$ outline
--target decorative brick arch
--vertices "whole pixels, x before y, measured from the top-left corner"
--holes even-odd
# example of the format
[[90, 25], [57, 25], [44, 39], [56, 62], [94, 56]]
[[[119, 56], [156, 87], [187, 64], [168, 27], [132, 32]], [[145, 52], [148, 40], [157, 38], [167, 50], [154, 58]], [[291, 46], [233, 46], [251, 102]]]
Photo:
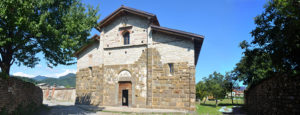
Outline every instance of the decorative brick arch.
[[125, 70], [120, 71], [118, 75], [118, 81], [131, 81], [132, 83], [133, 79], [131, 72], [125, 69]]

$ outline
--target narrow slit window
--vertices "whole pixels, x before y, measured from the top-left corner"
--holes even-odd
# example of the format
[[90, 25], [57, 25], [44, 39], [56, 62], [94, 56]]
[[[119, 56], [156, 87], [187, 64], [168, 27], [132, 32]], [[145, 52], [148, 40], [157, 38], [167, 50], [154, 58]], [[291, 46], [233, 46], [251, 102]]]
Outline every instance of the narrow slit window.
[[94, 76], [93, 75], [93, 71], [91, 66], [87, 67], [89, 68], [90, 77]]
[[130, 44], [130, 36], [129, 32], [125, 32], [123, 35], [124, 41], [124, 45], [126, 45]]
[[169, 71], [170, 75], [174, 75], [174, 67], [173, 63], [168, 63], [169, 69]]

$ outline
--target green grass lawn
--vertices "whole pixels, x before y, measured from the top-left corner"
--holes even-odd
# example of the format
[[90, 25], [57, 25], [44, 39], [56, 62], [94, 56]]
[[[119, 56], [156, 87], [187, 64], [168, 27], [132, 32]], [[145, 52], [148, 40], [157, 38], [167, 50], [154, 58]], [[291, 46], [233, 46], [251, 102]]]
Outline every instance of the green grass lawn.
[[217, 107], [215, 107], [215, 101], [206, 101], [205, 105], [202, 101], [200, 105], [199, 106], [199, 102], [196, 106], [196, 112], [201, 115], [203, 114], [207, 115], [205, 114], [214, 115], [220, 115], [223, 113], [219, 112], [219, 109], [221, 109], [221, 107], [226, 106], [228, 108], [232, 108], [234, 106], [240, 106], [244, 104], [244, 100], [242, 99], [240, 99], [234, 100], [234, 105], [232, 105], [231, 100], [232, 99], [224, 99], [221, 101], [219, 101], [219, 106]]

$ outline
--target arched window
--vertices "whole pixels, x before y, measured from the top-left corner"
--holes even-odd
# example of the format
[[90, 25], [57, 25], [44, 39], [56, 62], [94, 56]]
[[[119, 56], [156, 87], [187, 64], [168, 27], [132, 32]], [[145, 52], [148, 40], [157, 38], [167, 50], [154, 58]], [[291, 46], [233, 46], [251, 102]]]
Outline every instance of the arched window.
[[130, 44], [130, 36], [129, 32], [125, 32], [123, 35], [124, 43], [124, 45], [126, 45]]

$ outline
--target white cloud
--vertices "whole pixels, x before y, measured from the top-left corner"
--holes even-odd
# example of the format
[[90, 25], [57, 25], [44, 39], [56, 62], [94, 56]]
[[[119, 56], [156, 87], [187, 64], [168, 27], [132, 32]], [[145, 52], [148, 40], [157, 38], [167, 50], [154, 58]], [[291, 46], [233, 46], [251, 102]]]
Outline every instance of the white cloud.
[[70, 73], [74, 73], [75, 75], [76, 71], [77, 70], [71, 69], [64, 69], [64, 72], [60, 73], [56, 73], [48, 75], [44, 75], [48, 77], [53, 77], [57, 78], [63, 76], [64, 76]]
[[[54, 78], [58, 78], [62, 76], [64, 76], [70, 73], [72, 73], [76, 74], [76, 70], [74, 69], [61, 69], [64, 71], [60, 73], [56, 72], [53, 72], [53, 74], [43, 75], [42, 76], [50, 77]], [[32, 78], [36, 76], [36, 75], [27, 74], [22, 72], [17, 72], [15, 73], [14, 73], [11, 75], [24, 77]]]
[[67, 69], [62, 73], [60, 73], [56, 74], [56, 77], [58, 77], [66, 75], [70, 73], [74, 73], [75, 75], [76, 71], [77, 70], [73, 70]]
[[13, 76], [19, 76], [24, 77], [28, 77], [31, 78], [36, 76], [32, 75], [20, 72], [15, 72], [17, 73], [13, 73]]

